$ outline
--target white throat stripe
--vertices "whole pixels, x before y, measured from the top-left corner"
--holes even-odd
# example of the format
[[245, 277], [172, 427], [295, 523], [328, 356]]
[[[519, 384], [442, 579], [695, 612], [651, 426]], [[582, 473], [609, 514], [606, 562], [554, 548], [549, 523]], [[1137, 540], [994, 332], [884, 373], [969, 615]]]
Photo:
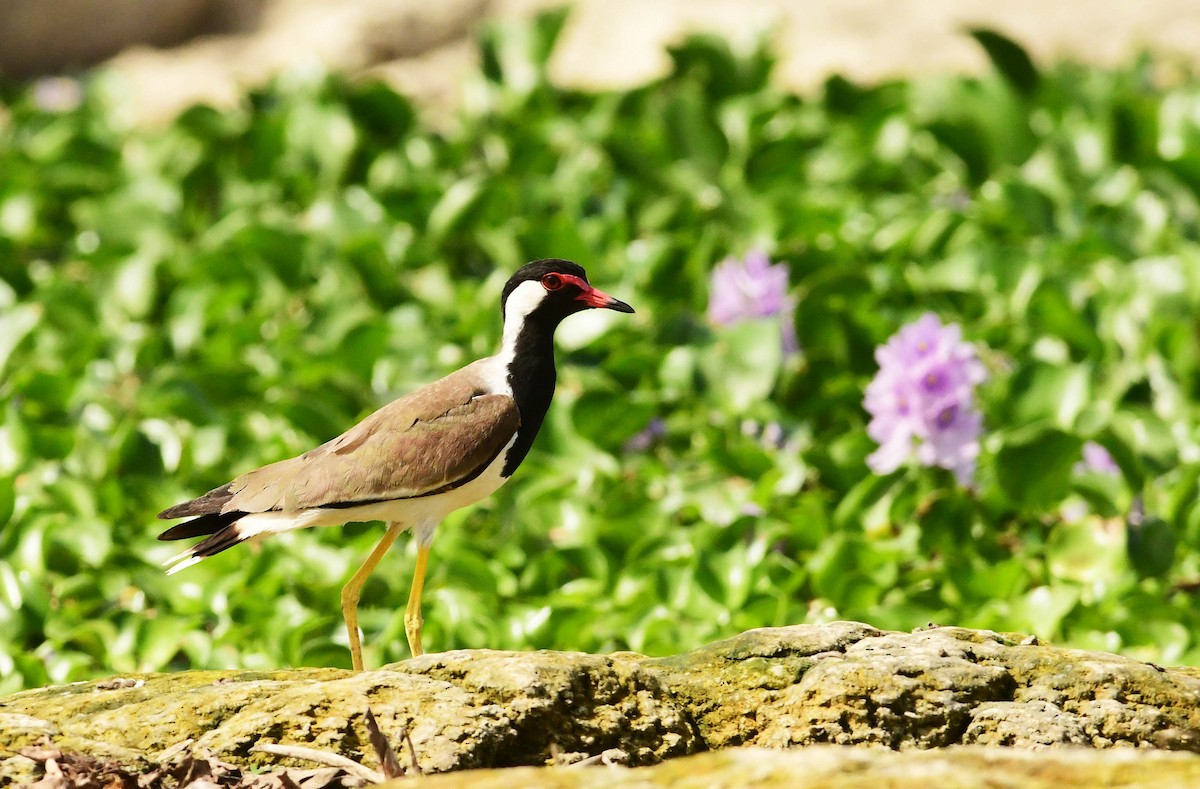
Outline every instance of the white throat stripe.
[[519, 284], [510, 294], [504, 305], [504, 322], [501, 357], [507, 360], [512, 360], [516, 342], [525, 318], [537, 308], [547, 294], [541, 283], [533, 279]]

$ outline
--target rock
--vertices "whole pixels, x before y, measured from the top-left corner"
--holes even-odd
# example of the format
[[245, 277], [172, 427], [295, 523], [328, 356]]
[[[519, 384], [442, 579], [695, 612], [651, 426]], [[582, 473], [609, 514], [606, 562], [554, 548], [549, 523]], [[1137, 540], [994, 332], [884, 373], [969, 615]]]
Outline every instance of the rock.
[[898, 751], [838, 747], [825, 745], [786, 751], [749, 748], [694, 755], [644, 769], [602, 768], [529, 768], [475, 771], [388, 783], [390, 789], [507, 789], [518, 786], [527, 789], [652, 789], [660, 786], [675, 789], [710, 789], [714, 787], [770, 789], [801, 786], [805, 789], [863, 789], [879, 787], [890, 789], [975, 789], [986, 786], [1008, 789], [1093, 789], [1097, 787], [1128, 789], [1183, 789], [1200, 785], [1200, 755], [1122, 750], [1063, 749], [1039, 753], [994, 747], [962, 746], [934, 751]]
[[215, 12], [216, 0], [106, 0], [102, 4], [92, 0], [5, 0], [0, 6], [0, 71], [11, 77], [25, 77], [91, 65], [134, 44], [170, 45], [178, 43], [202, 31]]
[[[431, 99], [448, 93], [455, 96], [462, 77], [476, 62], [470, 39], [492, 0], [442, 0], [432, 3], [421, 0], [344, 0], [335, 4], [320, 0], [266, 0], [256, 28], [234, 35], [201, 37], [171, 49], [132, 47], [105, 63], [105, 68], [117, 74], [127, 83], [130, 103], [126, 109], [139, 124], [164, 123], [192, 104], [202, 103], [224, 108], [237, 106], [249, 89], [261, 86], [279, 73], [325, 71], [358, 74], [373, 68], [396, 84], [414, 87], [414, 78], [432, 80], [430, 87], [415, 86], [412, 95]], [[451, 79], [435, 70], [449, 65], [454, 69]], [[432, 61], [435, 71], [422, 67]]]
[[[972, 744], [1046, 749], [1067, 746], [1197, 749], [1200, 741], [1200, 678], [1187, 669], [1166, 669], [1115, 655], [1054, 647], [1017, 635], [948, 627], [908, 633], [886, 632], [858, 622], [753, 630], [676, 657], [649, 658], [629, 653], [601, 656], [574, 653], [468, 650], [429, 655], [359, 674], [331, 668], [269, 672], [203, 671], [125, 677], [22, 692], [0, 700], [0, 752], [11, 753], [48, 737], [59, 750], [151, 765], [162, 751], [185, 741], [232, 764], [261, 767], [304, 763], [253, 749], [260, 744], [298, 745], [333, 752], [376, 768], [363, 720], [368, 706], [393, 744], [408, 731], [423, 769], [431, 772], [596, 760], [642, 766], [700, 751], [750, 746], [784, 749], [821, 744], [882, 746], [900, 751]], [[32, 771], [30, 760], [14, 756], [0, 764], [0, 780]], [[710, 763], [731, 770], [728, 760]]]
[[1200, 729], [1200, 682], [1186, 670], [1166, 670], [1120, 656], [1040, 645], [1019, 635], [953, 628], [933, 628], [911, 633], [884, 633], [861, 623], [841, 623], [752, 631], [681, 656], [647, 661], [692, 713], [705, 746], [714, 749], [746, 744], [779, 748], [820, 743], [885, 745], [891, 748], [930, 748], [962, 743], [1021, 745], [1152, 745], [1154, 733], [1169, 727]]
[[974, 711], [971, 722], [964, 736], [964, 741], [984, 745], [1031, 747], [1057, 745], [1090, 745], [1091, 741], [1078, 717], [1064, 713], [1060, 708], [1048, 702], [1032, 701], [1023, 703], [1002, 701], [982, 704]]
[[[231, 107], [278, 71], [316, 60], [327, 68], [383, 77], [440, 118], [461, 105], [462, 85], [479, 68], [473, 33], [482, 18], [505, 21], [563, 4], [563, 0], [444, 0], [434, 3], [408, 0], [173, 0], [8, 0], [0, 4], [0, 61], [9, 64], [10, 74], [33, 75], [96, 61], [126, 44], [131, 47], [104, 65], [129, 81], [129, 113], [140, 124], [162, 123], [198, 101]], [[716, 32], [742, 47], [766, 32], [781, 58], [773, 77], [783, 89], [812, 93], [833, 73], [870, 84], [904, 75], [955, 72], [979, 73], [988, 67], [987, 57], [962, 31], [977, 26], [1001, 31], [1026, 47], [1037, 63], [1065, 57], [1106, 67], [1127, 63], [1145, 48], [1191, 65], [1197, 62], [1200, 16], [1195, 0], [1145, 0], [1138, 2], [997, 3], [986, 0], [843, 0], [837, 3], [798, 3], [793, 0], [725, 0], [645, 2], [641, 0], [577, 0], [549, 65], [551, 80], [564, 87], [587, 90], [629, 89], [664, 75], [671, 65], [666, 48], [691, 32]], [[197, 34], [180, 46], [161, 51], [148, 49]]]
[[512, 733], [485, 763], [500, 766], [544, 764], [552, 758], [552, 747], [558, 749], [560, 759], [581, 758], [619, 747], [633, 766], [656, 763], [666, 758], [702, 749], [687, 712], [635, 656], [623, 657], [551, 652], [520, 653], [465, 650], [424, 656], [397, 665], [406, 672], [451, 685], [474, 698], [485, 698], [502, 709]]
[[[424, 770], [437, 772], [491, 766], [545, 764], [556, 750], [560, 760], [573, 761], [620, 745], [631, 765], [649, 764], [701, 748], [685, 711], [637, 660], [572, 653], [536, 652], [496, 652], [481, 650], [433, 654], [360, 675], [338, 669], [302, 669], [274, 672], [185, 672], [70, 685], [19, 693], [0, 701], [0, 752], [14, 752], [48, 738], [61, 751], [104, 757], [126, 764], [152, 764], [160, 752], [191, 739], [193, 751], [212, 753], [231, 763], [254, 767], [274, 765], [312, 766], [253, 749], [262, 743], [296, 745], [340, 754], [373, 767], [379, 764], [369, 744], [363, 717], [369, 707], [388, 741], [399, 744], [407, 730]], [[33, 765], [18, 756], [0, 766], [0, 781]]]

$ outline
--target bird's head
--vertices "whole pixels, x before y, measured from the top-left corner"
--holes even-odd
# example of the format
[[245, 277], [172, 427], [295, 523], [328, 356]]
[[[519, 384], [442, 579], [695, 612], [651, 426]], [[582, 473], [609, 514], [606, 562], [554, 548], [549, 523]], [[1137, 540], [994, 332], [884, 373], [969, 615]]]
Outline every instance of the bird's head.
[[600, 291], [589, 284], [586, 273], [582, 267], [570, 261], [555, 259], [545, 259], [532, 262], [519, 269], [507, 282], [502, 293], [502, 310], [506, 321], [531, 320], [553, 327], [568, 315], [592, 308], [604, 308], [626, 313], [635, 312], [631, 306]]

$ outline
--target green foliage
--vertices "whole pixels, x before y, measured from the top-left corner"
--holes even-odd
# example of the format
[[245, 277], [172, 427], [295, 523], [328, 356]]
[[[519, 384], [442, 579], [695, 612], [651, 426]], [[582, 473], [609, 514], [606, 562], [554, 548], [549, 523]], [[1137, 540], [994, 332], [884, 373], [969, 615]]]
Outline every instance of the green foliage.
[[985, 51], [994, 66], [1016, 91], [1027, 96], [1033, 94], [1038, 86], [1039, 76], [1036, 68], [1028, 54], [1016, 43], [996, 31], [980, 28], [970, 29], [970, 34]]
[[[91, 76], [77, 110], [42, 111], [29, 91], [9, 89], [0, 119], [0, 625], [0, 691], [124, 671], [209, 666], [348, 665], [337, 590], [381, 534], [378, 523], [295, 533], [228, 552], [168, 579], [158, 565], [181, 546], [156, 542], [155, 512], [253, 467], [307, 450], [391, 398], [495, 348], [500, 285], [521, 262], [546, 255], [579, 259], [602, 288], [636, 305], [637, 316], [579, 316], [563, 330], [561, 383], [543, 435], [515, 481], [478, 508], [453, 514], [438, 532], [425, 599], [429, 646], [676, 652], [750, 627], [849, 617], [901, 629], [932, 621], [1037, 633], [1046, 638], [1169, 661], [1200, 660], [1198, 450], [1200, 263], [1200, 81], [1147, 60], [1115, 72], [1063, 64], [1037, 72], [1014, 44], [976, 31], [998, 70], [982, 77], [929, 77], [865, 88], [833, 77], [818, 95], [802, 99], [770, 87], [768, 53], [736, 54], [718, 39], [693, 39], [673, 50], [674, 70], [656, 83], [625, 93], [585, 94], [551, 87], [544, 66], [563, 17], [554, 14], [532, 26], [489, 29], [466, 111], [451, 130], [431, 130], [405, 100], [379, 84], [288, 75], [228, 113], [197, 106], [162, 130], [124, 127], [118, 85]], [[874, 372], [873, 347], [926, 309], [962, 326], [992, 370], [980, 402], [987, 430], [976, 490], [960, 490], [947, 472], [913, 468], [880, 478], [868, 472], [863, 388]], [[780, 354], [778, 323], [706, 326], [707, 279], [717, 260], [755, 248], [790, 266], [801, 355]], [[361, 617], [371, 665], [405, 657], [402, 611], [414, 557], [396, 548], [365, 587]], [[1082, 441], [1101, 442], [1121, 466], [1121, 478], [1074, 470]], [[1145, 502], [1146, 519], [1125, 527], [1135, 496]], [[657, 416], [663, 435], [630, 443]]]
[[1066, 496], [1070, 489], [1072, 468], [1079, 459], [1083, 441], [1062, 430], [1034, 425], [1032, 430], [1027, 429], [1008, 435], [996, 456], [996, 480], [1009, 499], [1027, 511], [1035, 514], [1052, 508]]

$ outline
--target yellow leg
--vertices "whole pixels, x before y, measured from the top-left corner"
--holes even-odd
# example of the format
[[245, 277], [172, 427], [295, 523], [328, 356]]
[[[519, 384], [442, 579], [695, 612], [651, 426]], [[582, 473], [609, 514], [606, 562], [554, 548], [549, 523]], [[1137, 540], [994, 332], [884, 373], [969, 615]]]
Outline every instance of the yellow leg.
[[423, 654], [421, 639], [423, 620], [421, 613], [421, 599], [428, 556], [430, 550], [428, 545], [419, 545], [418, 550], [417, 561], [404, 620], [406, 634], [413, 658]]
[[369, 576], [401, 531], [402, 523], [390, 523], [386, 533], [364, 563], [345, 585], [341, 593], [341, 606], [348, 633], [353, 667], [356, 672], [364, 671], [357, 617], [357, 607], [362, 587]]

